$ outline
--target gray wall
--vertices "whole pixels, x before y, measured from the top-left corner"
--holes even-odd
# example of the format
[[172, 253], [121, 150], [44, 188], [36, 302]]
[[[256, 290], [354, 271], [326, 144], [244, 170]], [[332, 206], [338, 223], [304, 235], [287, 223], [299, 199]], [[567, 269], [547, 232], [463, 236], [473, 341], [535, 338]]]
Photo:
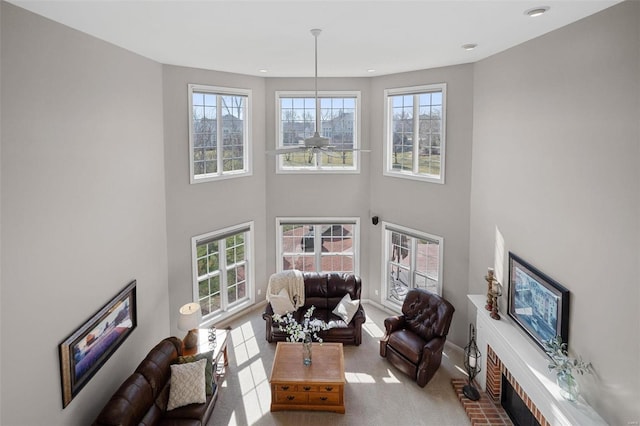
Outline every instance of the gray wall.
[[[167, 234], [169, 265], [169, 285], [171, 333], [182, 337], [186, 332], [177, 330], [177, 316], [180, 306], [193, 299], [192, 282], [191, 237], [252, 220], [255, 221], [255, 269], [258, 288], [266, 278], [265, 263], [265, 252], [272, 248], [266, 246], [265, 233], [265, 120], [264, 116], [265, 92], [263, 78], [172, 66], [163, 66], [164, 119], [167, 217]], [[253, 174], [246, 177], [194, 184], [189, 182], [188, 97], [187, 87], [189, 83], [247, 89], [252, 89], [252, 114]]]
[[[370, 207], [372, 213], [378, 215], [380, 219], [439, 236], [444, 238], [443, 295], [458, 309], [454, 315], [449, 337], [451, 341], [462, 347], [466, 344], [468, 325], [465, 308], [468, 276], [469, 219], [472, 131], [473, 113], [473, 69], [471, 65], [462, 65], [379, 77], [372, 79], [371, 144], [373, 151], [370, 155], [371, 180], [370, 189], [371, 198]], [[383, 176], [384, 116], [384, 89], [439, 83], [447, 83], [446, 116], [446, 165], [444, 185], [399, 178]], [[368, 257], [379, 260], [382, 252], [382, 231], [380, 224], [371, 231]], [[371, 286], [380, 288], [381, 266], [379, 261], [370, 262], [369, 274], [372, 278]], [[380, 301], [381, 293], [377, 296], [372, 291], [371, 299]]]
[[[284, 216], [291, 217], [357, 217], [361, 218], [360, 229], [360, 243], [362, 248], [360, 259], [360, 271], [363, 282], [362, 297], [367, 298], [372, 284], [368, 275], [369, 260], [364, 249], [368, 243], [369, 222], [368, 218], [369, 190], [369, 154], [361, 153], [361, 172], [357, 174], [325, 174], [321, 175], [303, 174], [276, 174], [276, 157], [272, 155], [267, 156], [266, 180], [267, 184], [267, 242], [267, 271], [272, 274], [276, 269], [275, 241], [276, 237], [276, 217]], [[276, 106], [275, 91], [294, 90], [306, 91], [313, 90], [314, 84], [313, 79], [296, 78], [271, 78], [267, 80], [266, 121], [267, 150], [275, 149], [276, 120], [275, 113]], [[370, 148], [370, 134], [368, 129], [370, 96], [368, 79], [362, 78], [324, 79], [320, 78], [318, 84], [319, 91], [339, 90], [360, 91], [361, 97], [361, 144], [364, 149]]]
[[[89, 424], [100, 407], [155, 343], [169, 334], [162, 113], [162, 69], [160, 65], [2, 2], [2, 82], [1, 227], [2, 231], [1, 288], [2, 379], [0, 391], [3, 409], [0, 421], [3, 425]], [[137, 279], [139, 325], [66, 409], [62, 409], [57, 345], [114, 296], [132, 279]]]
[[[179, 306], [191, 298], [191, 236], [254, 219], [256, 232], [256, 289], [264, 292], [268, 275], [275, 270], [275, 216], [360, 216], [361, 224], [363, 296], [380, 301], [374, 290], [380, 288], [381, 227], [370, 225], [370, 211], [382, 219], [442, 236], [445, 242], [444, 294], [457, 307], [450, 339], [462, 347], [466, 342], [467, 325], [475, 313], [466, 311], [466, 293], [484, 293], [486, 266], [506, 267], [506, 251], [513, 250], [568, 287], [572, 292], [570, 348], [593, 362], [598, 376], [582, 378], [586, 398], [613, 425], [639, 420], [633, 392], [638, 388], [640, 239], [639, 143], [640, 5], [631, 1], [479, 63], [363, 79], [320, 79], [321, 90], [362, 90], [362, 145], [374, 151], [364, 155], [361, 175], [276, 175], [274, 158], [264, 152], [275, 147], [275, 90], [310, 90], [312, 79], [262, 78], [160, 65], [2, 2], [1, 10], [0, 194], [1, 261], [0, 266], [2, 424], [87, 424], [123, 379], [160, 338], [177, 332], [174, 316]], [[253, 176], [237, 179], [189, 185], [187, 90], [188, 82], [253, 89]], [[383, 89], [440, 82], [448, 83], [446, 186], [382, 176]], [[57, 345], [132, 278], [138, 279], [139, 327], [65, 411], [61, 409]], [[38, 411], [30, 408], [34, 388], [39, 391]], [[494, 263], [497, 231], [504, 242]]]
[[474, 128], [469, 293], [484, 293], [486, 268], [495, 264], [498, 271], [505, 271], [500, 281], [507, 283], [507, 251], [513, 251], [571, 290], [569, 351], [593, 362], [596, 375], [579, 377], [585, 398], [611, 424], [623, 425], [640, 421], [636, 392], [640, 385], [639, 293], [640, 147], [640, 2], [627, 2], [475, 64], [474, 81]]

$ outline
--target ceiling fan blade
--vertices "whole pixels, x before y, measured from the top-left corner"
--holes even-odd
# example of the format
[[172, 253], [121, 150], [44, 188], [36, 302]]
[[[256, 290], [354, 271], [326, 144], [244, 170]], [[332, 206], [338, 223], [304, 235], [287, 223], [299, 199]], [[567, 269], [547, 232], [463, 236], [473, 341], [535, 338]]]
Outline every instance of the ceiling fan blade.
[[306, 152], [308, 148], [304, 146], [298, 146], [296, 147], [281, 148], [274, 150], [266, 151], [266, 154], [277, 155], [291, 153], [302, 152]]

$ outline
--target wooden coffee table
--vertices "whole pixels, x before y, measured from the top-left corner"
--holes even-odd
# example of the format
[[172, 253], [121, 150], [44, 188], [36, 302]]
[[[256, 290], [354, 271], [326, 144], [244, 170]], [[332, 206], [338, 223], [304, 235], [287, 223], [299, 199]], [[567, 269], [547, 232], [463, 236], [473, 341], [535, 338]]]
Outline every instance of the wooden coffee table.
[[345, 414], [344, 395], [345, 376], [344, 369], [344, 359], [342, 343], [313, 343], [312, 352], [312, 363], [309, 367], [302, 364], [302, 343], [278, 342], [275, 355], [270, 379], [271, 389], [271, 411], [290, 410], [315, 410], [332, 411]]

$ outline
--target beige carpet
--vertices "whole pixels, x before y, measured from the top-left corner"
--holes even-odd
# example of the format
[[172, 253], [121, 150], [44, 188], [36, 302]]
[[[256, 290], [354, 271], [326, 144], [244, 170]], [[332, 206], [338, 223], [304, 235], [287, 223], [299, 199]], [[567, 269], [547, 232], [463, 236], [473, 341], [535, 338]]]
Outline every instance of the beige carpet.
[[407, 425], [469, 425], [470, 422], [451, 385], [451, 378], [465, 377], [462, 371], [462, 351], [458, 348], [447, 344], [442, 364], [434, 378], [423, 388], [392, 366], [379, 355], [379, 339], [383, 334], [383, 321], [389, 314], [369, 304], [364, 304], [367, 319], [363, 329], [363, 341], [361, 346], [344, 346], [346, 384], [345, 389], [346, 414], [323, 412], [291, 411], [270, 412], [270, 396], [269, 379], [276, 343], [270, 344], [265, 340], [265, 323], [261, 316], [261, 311], [254, 311], [232, 322], [231, 340], [228, 345], [229, 364], [209, 426], [230, 425]]

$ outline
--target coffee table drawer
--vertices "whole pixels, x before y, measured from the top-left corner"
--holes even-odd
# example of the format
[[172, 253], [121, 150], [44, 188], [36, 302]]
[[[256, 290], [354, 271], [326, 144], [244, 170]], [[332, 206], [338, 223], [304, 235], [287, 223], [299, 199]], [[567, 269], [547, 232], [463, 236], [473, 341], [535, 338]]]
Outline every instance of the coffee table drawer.
[[339, 403], [339, 393], [329, 393], [327, 392], [323, 393], [317, 392], [319, 393], [311, 393], [307, 396], [309, 396], [309, 403], [313, 405], [335, 405]]
[[278, 385], [273, 385], [273, 391], [276, 392], [283, 392], [281, 391], [288, 392], [296, 392], [298, 391], [298, 387], [297, 385], [289, 384], [276, 384]]
[[308, 404], [309, 398], [309, 394], [304, 392], [288, 392], [285, 391], [281, 392], [275, 392], [275, 404], [288, 404], [292, 405], [297, 404]]

